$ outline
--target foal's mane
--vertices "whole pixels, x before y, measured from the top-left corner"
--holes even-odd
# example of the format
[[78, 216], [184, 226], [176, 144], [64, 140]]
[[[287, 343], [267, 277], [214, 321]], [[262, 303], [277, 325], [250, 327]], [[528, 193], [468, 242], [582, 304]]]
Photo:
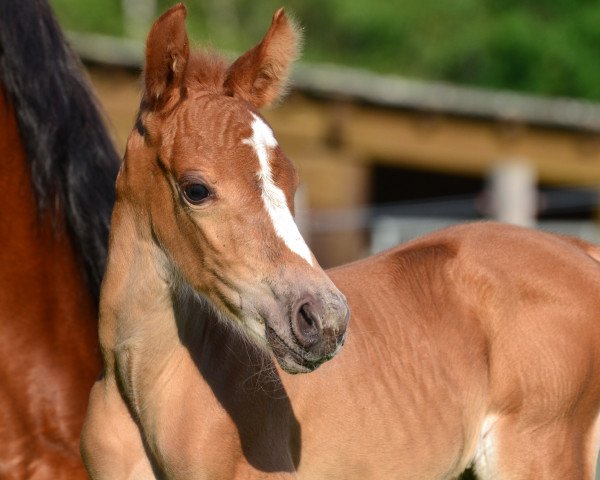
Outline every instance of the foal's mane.
[[93, 95], [81, 72], [82, 66], [67, 44], [60, 28], [46, 0], [24, 0], [18, 1], [0, 0], [0, 79], [7, 97], [14, 108], [30, 170], [39, 216], [50, 213], [55, 225], [64, 222], [84, 271], [91, 291], [97, 303], [100, 283], [106, 259], [109, 219], [114, 201], [114, 183], [119, 166], [119, 158], [104, 125]]

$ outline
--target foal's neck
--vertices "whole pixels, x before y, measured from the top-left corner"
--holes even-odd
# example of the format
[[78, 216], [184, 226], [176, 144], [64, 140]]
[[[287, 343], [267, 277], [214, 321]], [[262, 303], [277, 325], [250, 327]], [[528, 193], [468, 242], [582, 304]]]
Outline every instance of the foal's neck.
[[[117, 205], [114, 212], [108, 264], [101, 296], [100, 337], [108, 382], [115, 380], [123, 398], [139, 423], [154, 452], [168, 444], [162, 443], [156, 425], [157, 419], [166, 423], [165, 409], [185, 409], [189, 425], [176, 423], [172, 428], [190, 442], [201, 442], [197, 432], [228, 431], [237, 436], [247, 462], [259, 470], [292, 472], [297, 468], [300, 457], [300, 426], [285, 388], [271, 357], [252, 345], [224, 319], [220, 319], [200, 296], [182, 281], [173, 277], [168, 260], [149, 232], [143, 231], [133, 216]], [[194, 400], [181, 402], [181, 397]]]
[[253, 389], [258, 387], [252, 383], [267, 381], [271, 389], [282, 389], [280, 381], [273, 383], [273, 379], [278, 379], [272, 360], [249, 343], [210, 307], [206, 301], [174, 273], [166, 255], [156, 243], [152, 235], [137, 224], [133, 215], [126, 215], [128, 209], [117, 206], [113, 217], [112, 236], [100, 307], [100, 340], [107, 374], [115, 376], [135, 410], [141, 406], [148, 385], [160, 385], [174, 374], [172, 365], [179, 365], [182, 356], [191, 359], [199, 374], [199, 380], [212, 384], [218, 381], [220, 389], [243, 384]]
[[136, 217], [127, 205], [117, 204], [113, 215], [109, 253], [100, 302], [99, 337], [107, 375], [113, 375], [121, 385], [129, 400], [134, 401], [139, 393], [138, 383], [153, 383], [171, 358], [181, 347], [173, 306], [173, 284], [166, 256], [155, 242], [149, 229], [143, 222], [135, 221]]

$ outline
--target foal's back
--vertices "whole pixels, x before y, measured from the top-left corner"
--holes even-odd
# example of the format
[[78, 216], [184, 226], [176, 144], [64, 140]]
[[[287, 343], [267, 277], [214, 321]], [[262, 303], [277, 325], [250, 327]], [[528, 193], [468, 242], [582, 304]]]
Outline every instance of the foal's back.
[[[315, 384], [322, 384], [323, 392], [318, 398], [331, 397], [331, 410], [318, 413], [338, 442], [349, 445], [347, 467], [357, 469], [372, 463], [373, 455], [380, 457], [377, 464], [389, 466], [390, 478], [440, 478], [440, 471], [450, 476], [460, 473], [473, 459], [483, 479], [497, 470], [503, 474], [529, 472], [540, 478], [590, 478], [598, 448], [594, 428], [600, 403], [600, 389], [596, 386], [600, 371], [600, 322], [600, 265], [583, 250], [595, 248], [584, 242], [504, 225], [488, 223], [454, 227], [359, 262], [329, 271], [333, 281], [348, 299], [353, 314], [347, 343], [337, 359], [306, 378], [303, 387], [314, 396]], [[426, 472], [422, 477], [409, 472]]]

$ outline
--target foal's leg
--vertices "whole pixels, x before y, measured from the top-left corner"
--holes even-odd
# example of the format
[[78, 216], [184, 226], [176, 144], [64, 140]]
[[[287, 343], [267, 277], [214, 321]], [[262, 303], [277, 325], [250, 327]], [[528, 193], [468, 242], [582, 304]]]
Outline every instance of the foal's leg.
[[572, 419], [559, 419], [547, 424], [528, 424], [506, 416], [499, 420], [489, 433], [485, 443], [486, 453], [475, 460], [475, 468], [479, 480], [593, 480], [595, 471], [596, 449], [594, 436], [590, 429], [586, 430], [580, 426], [587, 424], [580, 419], [576, 422]]
[[91, 392], [87, 414], [81, 436], [81, 450], [83, 459], [92, 480], [156, 480], [155, 476], [142, 442], [139, 430], [132, 418], [127, 407], [123, 401], [114, 379], [104, 379], [96, 382]]

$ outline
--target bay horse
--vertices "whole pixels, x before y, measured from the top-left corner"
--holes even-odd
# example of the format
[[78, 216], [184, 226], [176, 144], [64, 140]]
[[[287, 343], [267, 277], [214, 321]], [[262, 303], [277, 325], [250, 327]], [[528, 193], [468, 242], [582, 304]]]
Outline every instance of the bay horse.
[[41, 0], [1, 1], [0, 8], [0, 359], [0, 479], [85, 479], [87, 475], [79, 454], [79, 436], [85, 413], [89, 391], [101, 369], [97, 338], [97, 310], [100, 282], [106, 258], [108, 227], [114, 199], [114, 183], [120, 162], [81, 70], [81, 64], [68, 47], [48, 4]]
[[92, 479], [453, 479], [472, 464], [481, 479], [593, 479], [599, 436], [600, 376], [600, 250], [586, 242], [501, 224], [485, 223], [450, 228], [358, 262], [324, 273], [300, 236], [292, 218], [297, 175], [258, 110], [276, 101], [284, 88], [288, 71], [297, 53], [298, 31], [282, 10], [277, 11], [263, 41], [229, 65], [213, 53], [191, 53], [185, 28], [186, 8], [179, 3], [155, 22], [147, 39], [144, 89], [138, 121], [128, 140], [127, 151], [117, 181], [117, 197], [112, 219], [107, 268], [101, 292], [99, 336], [105, 371], [92, 389], [82, 436], [82, 456]]

